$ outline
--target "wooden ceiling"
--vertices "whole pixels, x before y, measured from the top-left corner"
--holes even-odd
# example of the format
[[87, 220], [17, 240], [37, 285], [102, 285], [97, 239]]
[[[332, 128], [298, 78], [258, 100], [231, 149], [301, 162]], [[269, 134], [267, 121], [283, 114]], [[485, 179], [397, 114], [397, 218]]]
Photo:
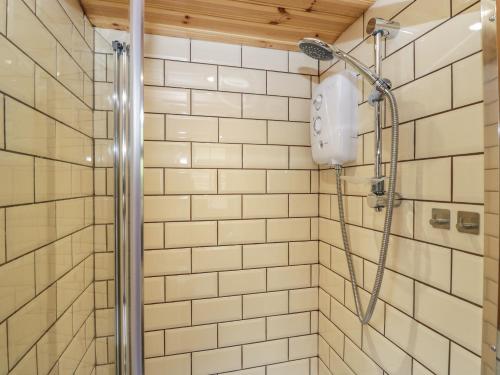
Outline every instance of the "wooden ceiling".
[[[145, 0], [146, 5], [145, 24], [146, 33], [244, 44], [256, 46], [295, 50], [298, 40], [306, 36], [320, 38], [331, 43], [372, 4], [375, 0]], [[91, 22], [98, 27], [126, 30], [128, 25], [128, 0], [80, 0]]]

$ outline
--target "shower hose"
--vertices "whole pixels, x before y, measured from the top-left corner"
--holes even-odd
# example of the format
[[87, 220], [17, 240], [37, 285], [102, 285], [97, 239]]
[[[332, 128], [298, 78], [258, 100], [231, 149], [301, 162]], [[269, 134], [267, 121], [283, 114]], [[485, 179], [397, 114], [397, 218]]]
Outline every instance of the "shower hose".
[[383, 234], [376, 275], [370, 299], [365, 313], [363, 313], [360, 298], [352, 257], [352, 254], [347, 233], [344, 210], [341, 182], [342, 166], [339, 164], [335, 165], [336, 175], [336, 182], [338, 198], [339, 217], [342, 235], [349, 273], [351, 279], [356, 311], [358, 318], [362, 324], [367, 324], [370, 320], [373, 314], [379, 295], [383, 279], [391, 229], [394, 203], [395, 189], [397, 174], [398, 147], [399, 131], [399, 121], [397, 103], [395, 98], [391, 91], [387, 90], [384, 93], [389, 103], [391, 111], [392, 121], [391, 153], [390, 172], [387, 203], [384, 223]]

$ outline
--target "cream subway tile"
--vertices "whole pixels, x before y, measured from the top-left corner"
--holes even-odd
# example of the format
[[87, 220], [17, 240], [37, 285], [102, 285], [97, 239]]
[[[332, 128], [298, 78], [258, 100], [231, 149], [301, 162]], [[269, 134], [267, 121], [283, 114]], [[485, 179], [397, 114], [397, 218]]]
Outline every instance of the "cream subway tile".
[[217, 273], [201, 273], [199, 274], [188, 275], [170, 276], [166, 276], [166, 286], [165, 291], [166, 297], [166, 301], [170, 301], [216, 297], [218, 293], [217, 282]]
[[51, 242], [57, 238], [56, 229], [56, 204], [54, 202], [14, 207], [6, 209], [6, 242], [7, 260], [10, 260]]
[[313, 217], [318, 216], [318, 195], [314, 194], [289, 194], [289, 215], [292, 217]]
[[156, 249], [163, 248], [164, 238], [164, 227], [163, 223], [144, 223], [144, 249]]
[[480, 305], [483, 305], [483, 258], [478, 256], [457, 251], [453, 251], [452, 274], [452, 285], [451, 292], [456, 295], [463, 298]]
[[2, 303], [0, 310], [0, 319], [4, 320], [24, 304], [34, 298], [35, 294], [35, 281], [33, 277], [35, 270], [35, 262], [33, 254], [29, 254], [4, 265], [0, 266], [0, 287], [1, 291], [0, 296]]
[[398, 38], [387, 40], [386, 53], [390, 54], [405, 45], [420, 37], [423, 34], [432, 29], [449, 18], [450, 12], [450, 2], [442, 1], [423, 0], [418, 2], [413, 3], [394, 18], [394, 20], [400, 22], [402, 28]]
[[7, 8], [7, 21], [9, 25], [7, 32], [7, 37], [17, 45], [35, 61], [52, 74], [55, 75], [56, 71], [56, 51], [57, 41], [42, 24], [30, 9], [20, 0], [12, 0]]
[[217, 142], [218, 136], [218, 122], [217, 118], [209, 117], [185, 116], [177, 115], [166, 115], [166, 139], [174, 141], [214, 142]]
[[289, 73], [267, 72], [267, 94], [274, 95], [298, 97], [309, 98], [311, 97], [311, 80], [310, 76]]
[[199, 326], [173, 329], [165, 331], [165, 354], [169, 355], [172, 354], [212, 349], [217, 347], [217, 325], [207, 325], [203, 326]]
[[71, 46], [72, 22], [59, 2], [53, 2], [49, 0], [42, 0], [36, 3], [36, 14], [38, 17], [64, 47], [69, 50]]
[[289, 359], [291, 360], [303, 358], [314, 357], [318, 355], [318, 336], [319, 335], [315, 334], [310, 335], [295, 337], [289, 339]]
[[243, 348], [243, 367], [246, 368], [286, 361], [288, 356], [288, 340], [284, 339], [276, 340], [259, 343], [244, 345]]
[[197, 40], [191, 40], [191, 61], [196, 62], [208, 63], [222, 65], [237, 66], [241, 66], [241, 46], [239, 45], [214, 42]]
[[340, 276], [328, 269], [320, 265], [319, 272], [319, 284], [321, 289], [322, 289], [330, 295], [340, 300], [344, 300], [344, 279]]
[[310, 333], [310, 312], [302, 312], [304, 313], [291, 314], [279, 316], [267, 317], [267, 340], [305, 335]]
[[[484, 203], [484, 172], [483, 168], [484, 164], [484, 159], [483, 155], [475, 155], [471, 156], [457, 157], [453, 158], [453, 201], [476, 203]], [[472, 185], [470, 181], [476, 181]]]
[[289, 148], [290, 168], [293, 169], [317, 169], [318, 165], [313, 161], [312, 157], [311, 148], [309, 147], [293, 147], [293, 146]]
[[274, 96], [255, 95], [249, 94], [243, 94], [243, 117], [246, 118], [260, 119], [277, 120], [288, 120], [288, 99], [284, 97]]
[[289, 109], [289, 113], [288, 120], [298, 122], [308, 122], [310, 114], [310, 100], [308, 99], [290, 98], [288, 107]]
[[[425, 74], [471, 54], [481, 50], [481, 30], [472, 26], [481, 22], [479, 4], [469, 8], [463, 12], [424, 35], [415, 42], [415, 71], [417, 77]], [[455, 48], [459, 44], [461, 48]]]
[[104, 309], [96, 310], [96, 335], [99, 337], [105, 336], [109, 336], [114, 334], [114, 309], [108, 308], [110, 309]]
[[220, 245], [234, 244], [257, 243], [265, 242], [266, 238], [266, 224], [265, 220], [230, 220], [228, 221], [221, 221], [218, 225], [218, 241]]
[[318, 75], [318, 61], [300, 52], [289, 51], [288, 55], [289, 61], [289, 71], [293, 73], [308, 74], [316, 76]]
[[69, 234], [81, 229], [85, 226], [84, 218], [85, 202], [83, 198], [77, 198], [79, 199], [74, 199], [59, 201], [56, 202], [56, 221], [57, 237], [61, 237], [65, 235]]
[[219, 194], [227, 194], [240, 193], [245, 194], [262, 193], [266, 193], [266, 171], [262, 170], [222, 170], [218, 172], [218, 190]]
[[3, 209], [0, 209], [0, 264], [4, 263], [6, 260], [6, 224], [5, 213], [5, 209], [1, 208]]
[[284, 146], [254, 145], [243, 145], [243, 168], [250, 169], [268, 168], [269, 169], [288, 169], [288, 147]]
[[165, 289], [164, 286], [164, 277], [144, 277], [144, 303], [147, 304], [160, 303], [164, 302]]
[[192, 114], [195, 115], [214, 116], [227, 117], [241, 117], [241, 94], [231, 93], [227, 93], [212, 91], [204, 91], [192, 90]]
[[34, 260], [35, 262], [35, 275], [36, 289], [38, 293], [44, 289], [72, 268], [72, 252], [71, 237], [66, 237], [36, 251]]
[[184, 61], [189, 61], [190, 57], [190, 42], [188, 39], [163, 36], [158, 35], [144, 34], [144, 56], [147, 57], [163, 59], [168, 59]]
[[309, 373], [310, 365], [308, 359], [302, 359], [304, 360], [292, 361], [267, 366], [267, 374], [272, 375], [298, 375], [305, 374]]
[[228, 118], [219, 118], [219, 141], [226, 143], [242, 143], [261, 144], [265, 144], [267, 140], [266, 129], [267, 131], [266, 120], [260, 120], [236, 119]]
[[402, 194], [406, 199], [419, 199], [443, 201], [451, 201], [451, 176], [449, 172], [451, 169], [451, 158], [440, 158], [434, 159], [411, 161], [400, 163], [398, 172], [398, 180], [396, 186], [396, 190]]
[[411, 357], [404, 352], [391, 342], [371, 327], [367, 327], [363, 332], [363, 351], [372, 358], [374, 358], [379, 365], [386, 371], [396, 374], [402, 374], [400, 375], [411, 373], [411, 368], [412, 364]]
[[318, 292], [318, 288], [308, 288], [304, 289], [299, 289], [291, 290], [289, 295], [290, 301], [290, 312], [297, 312], [318, 310], [318, 298], [319, 294]]
[[144, 332], [144, 358], [156, 357], [160, 357], [164, 355], [164, 331], [154, 331], [150, 332]]
[[156, 59], [145, 58], [143, 61], [143, 80], [145, 85], [164, 86], [165, 81], [164, 64], [162, 60]]
[[95, 101], [94, 92], [94, 86], [93, 82], [88, 76], [84, 74], [83, 77], [83, 100], [88, 107], [94, 108]]
[[310, 172], [308, 171], [282, 170], [284, 171], [275, 170], [267, 171], [267, 193], [310, 193]]
[[217, 193], [217, 170], [201, 169], [165, 169], [164, 176], [165, 174], [165, 194], [210, 194]]
[[288, 72], [288, 52], [273, 49], [244, 46], [242, 48], [242, 67], [261, 69]]
[[[328, 344], [325, 340], [321, 335], [318, 335], [318, 355], [320, 364], [321, 364], [325, 363], [329, 365], [329, 361], [330, 353], [329, 355], [330, 348]], [[320, 374], [327, 374], [327, 372], [321, 372], [320, 370]], [[329, 371], [328, 374], [330, 374]]]
[[263, 218], [284, 217], [288, 217], [288, 196], [284, 194], [272, 194], [266, 195], [263, 194], [259, 195], [243, 195], [243, 218]]
[[[62, 277], [57, 282], [57, 312], [59, 317], [68, 307], [70, 307], [78, 297], [85, 289], [87, 285], [85, 278], [85, 263], [80, 263], [80, 264]], [[93, 271], [93, 263], [91, 266]]]
[[227, 371], [239, 369], [241, 368], [242, 360], [242, 351], [240, 347], [230, 347], [232, 348], [219, 349], [197, 352], [192, 354], [192, 375], [203, 375], [221, 371]]
[[269, 244], [250, 245], [243, 245], [243, 268], [250, 268], [267, 267], [288, 265], [288, 245], [284, 243]]
[[15, 375], [30, 374], [36, 373], [37, 369], [36, 349], [34, 346], [15, 366], [9, 374]]
[[[390, 56], [383, 61], [384, 78], [386, 76], [391, 82], [393, 88], [398, 87], [414, 79], [413, 69], [414, 61], [414, 52], [413, 45], [408, 45]], [[403, 70], [402, 67], [406, 67]]]
[[318, 264], [318, 241], [306, 241], [304, 242], [289, 242], [289, 252], [290, 264]]
[[167, 86], [213, 90], [217, 89], [217, 65], [198, 64], [176, 61], [171, 61], [167, 60], [165, 63], [165, 85]]
[[192, 143], [192, 166], [195, 168], [241, 168], [242, 164], [242, 150], [241, 145], [231, 144], [200, 143], [199, 143]]
[[164, 188], [164, 178], [163, 169], [157, 168], [159, 169], [148, 168], [144, 168], [144, 193], [146, 196], [149, 195], [163, 194]]
[[192, 272], [206, 272], [242, 269], [242, 254], [241, 246], [237, 245], [235, 246], [205, 247], [192, 249]]
[[154, 276], [176, 274], [183, 274], [191, 272], [191, 253], [190, 249], [171, 249], [167, 250], [152, 250], [144, 252], [144, 276]]
[[57, 71], [56, 73], [58, 80], [71, 90], [74, 94], [80, 98], [83, 98], [84, 90], [84, 74], [82, 70], [76, 63], [72, 58], [61, 46], [62, 45], [57, 44]]
[[322, 241], [319, 241], [319, 264], [324, 266], [328, 268], [330, 268], [330, 245], [327, 244]]
[[481, 358], [475, 355], [452, 342], [451, 344], [450, 357], [450, 373], [461, 375], [480, 373], [481, 363]]
[[[347, 223], [357, 224], [361, 226], [364, 221], [366, 222], [365, 226], [369, 227], [369, 220], [364, 218], [363, 215], [370, 217], [372, 214], [372, 212], [365, 212], [369, 210], [364, 208], [365, 199], [361, 197], [349, 196], [344, 196], [344, 213]], [[339, 219], [338, 197], [336, 195], [332, 195], [330, 201], [330, 206], [331, 218], [335, 220]], [[396, 210], [394, 215], [396, 216], [400, 210]], [[395, 223], [394, 228], [398, 225]], [[384, 219], [382, 217], [381, 221]]]
[[436, 72], [411, 82], [406, 85], [402, 86], [394, 91], [398, 103], [401, 123], [451, 109], [451, 67], [446, 67]]
[[8, 338], [8, 347], [9, 363], [13, 366], [31, 347], [56, 320], [56, 287], [52, 286], [39, 295], [19, 310], [7, 320]]
[[28, 203], [32, 203], [34, 199], [34, 172], [35, 168], [34, 163], [34, 158], [27, 156], [6, 152], [0, 151], [0, 173], [3, 177], [3, 182], [0, 186], [0, 206]]
[[415, 153], [418, 158], [481, 152], [484, 150], [483, 137], [482, 104], [476, 104], [476, 105], [465, 107], [417, 121], [416, 124], [416, 146]]
[[190, 354], [182, 354], [178, 355], [172, 355], [160, 357], [150, 358], [145, 360], [145, 373], [153, 375], [159, 375], [166, 372], [173, 373], [181, 375], [185, 375], [190, 374], [191, 370], [191, 359]]
[[483, 82], [482, 53], [480, 52], [460, 61], [456, 62], [452, 67], [453, 73], [453, 102], [455, 107], [458, 107], [482, 100], [483, 98], [483, 85], [480, 83]]
[[187, 142], [169, 142], [147, 141], [144, 144], [144, 166], [147, 167], [191, 167], [191, 144]]
[[321, 354], [322, 340], [323, 340], [334, 350], [339, 353], [343, 353], [344, 343], [344, 336], [342, 332], [327, 318], [323, 314], [319, 314], [319, 334], [322, 339], [320, 341], [320, 357], [321, 359]]
[[282, 291], [278, 292], [243, 295], [243, 318], [245, 319], [257, 317], [285, 314], [288, 313], [289, 300], [287, 291]]
[[177, 302], [173, 303], [166, 303], [147, 305], [144, 306], [144, 327], [145, 331], [152, 331], [162, 329], [168, 329], [189, 326], [191, 323], [191, 302]]
[[455, 297], [431, 288], [421, 284], [417, 283], [415, 291], [415, 318], [449, 338], [458, 343], [466, 347], [476, 353], [480, 353], [481, 335], [481, 309], [474, 305], [468, 303]]
[[309, 123], [299, 122], [273, 121], [268, 121], [268, 143], [272, 144], [291, 145], [302, 145], [306, 146], [310, 145]]
[[6, 324], [5, 322], [1, 324], [0, 325], [0, 371], [2, 371], [2, 373], [8, 373], [8, 354], [7, 337]]
[[34, 103], [34, 76], [35, 64], [15, 46], [3, 36], [0, 35], [0, 47], [4, 57], [1, 61], [0, 70], [2, 73], [0, 76], [0, 90], [28, 104], [33, 105]]
[[109, 252], [104, 253], [99, 253], [95, 255], [96, 264], [95, 269], [95, 280], [110, 280], [114, 278], [114, 260], [113, 253]]
[[[6, 18], [7, 4], [7, 0], [1, 0], [0, 3], [0, 33], [5, 35], [6, 33]], [[4, 371], [7, 372], [7, 370]]]
[[266, 232], [268, 241], [270, 242], [293, 241], [310, 240], [310, 218], [290, 218], [288, 219], [267, 219], [267, 228]]
[[309, 287], [311, 283], [311, 269], [309, 265], [301, 265], [295, 266], [269, 268], [267, 271], [267, 287], [269, 291], [276, 290], [293, 289]]
[[390, 306], [386, 306], [386, 330], [385, 334], [388, 338], [429, 368], [437, 374], [444, 374], [448, 372], [449, 352], [449, 340], [440, 335]]
[[236, 68], [220, 66], [219, 69], [219, 76], [218, 89], [222, 91], [227, 91], [245, 93], [266, 94], [266, 72], [262, 70], [248, 69]]
[[[453, 225], [449, 232], [445, 233], [441, 230], [434, 228], [427, 223], [432, 216], [432, 208], [451, 209], [450, 223], [457, 223], [457, 211], [467, 211], [476, 212], [483, 216], [485, 211], [482, 206], [476, 205], [454, 204], [423, 202], [415, 202], [415, 239], [440, 245], [478, 254], [483, 254], [483, 244], [484, 240], [482, 235], [476, 236], [471, 236], [465, 233], [459, 233]], [[484, 217], [481, 217], [480, 224], [480, 233], [484, 233]]]
[[5, 106], [4, 95], [0, 94], [0, 148], [4, 149], [5, 147]]
[[148, 112], [176, 114], [189, 114], [191, 101], [190, 96], [190, 91], [186, 89], [162, 87], [146, 86], [144, 88], [144, 111]]
[[357, 316], [353, 313], [346, 307], [340, 303], [334, 298], [330, 298], [331, 305], [330, 310], [330, 318], [333, 323], [343, 331], [345, 335], [351, 339], [356, 345], [361, 346], [362, 342], [362, 326]]
[[[380, 293], [380, 298], [385, 301], [407, 313], [408, 314], [412, 314], [414, 306], [414, 281], [406, 277], [386, 269]], [[368, 291], [372, 290], [374, 283], [376, 271], [376, 266], [373, 264], [366, 261], [364, 263], [364, 284]]]
[[184, 196], [179, 195], [175, 196], [148, 196], [144, 197], [144, 221], [147, 222], [170, 221], [181, 221], [190, 219], [190, 196]]
[[[412, 201], [408, 200], [403, 200], [400, 206], [393, 213], [393, 222], [391, 228], [391, 232], [400, 236], [411, 237], [413, 236], [413, 229], [414, 205]], [[365, 198], [352, 197], [347, 197], [348, 204], [347, 205], [347, 222], [361, 225], [361, 221], [357, 222], [349, 218], [349, 211], [352, 206], [352, 203], [359, 203], [352, 201], [362, 199], [362, 207], [359, 207], [363, 214], [362, 221], [365, 227], [379, 230], [383, 230], [385, 216], [385, 212], [378, 212], [368, 206], [367, 199]], [[338, 212], [336, 207], [331, 209], [333, 212]], [[331, 216], [338, 217], [338, 213]]]
[[219, 295], [223, 296], [254, 293], [262, 292], [266, 291], [266, 269], [254, 269], [250, 270], [228, 271], [219, 273]]
[[[93, 55], [91, 50], [80, 33], [76, 32], [73, 28], [73, 31], [71, 35], [72, 39], [70, 53], [83, 69], [89, 77], [93, 78]], [[81, 11], [80, 5], [76, 7]]]
[[[94, 143], [94, 158], [96, 167], [113, 167], [113, 143], [111, 140], [103, 139], [96, 139]], [[65, 151], [69, 152], [70, 150]]]
[[[414, 123], [410, 122], [399, 127], [399, 145], [398, 160], [410, 160], [414, 159], [414, 132]], [[368, 163], [373, 164], [375, 152], [374, 151], [374, 133], [364, 134], [363, 145], [364, 163]], [[382, 162], [390, 162], [391, 156], [391, 147], [392, 127], [390, 128], [386, 128], [382, 130]]]
[[205, 220], [228, 219], [237, 219], [241, 218], [241, 196], [237, 195], [206, 195], [202, 196], [192, 196], [192, 220]]
[[156, 114], [144, 113], [144, 140], [162, 140], [166, 137], [164, 135], [165, 133], [165, 124], [164, 115], [160, 114]]
[[242, 296], [233, 296], [231, 297], [225, 297], [208, 299], [196, 300], [192, 301], [192, 320], [193, 325], [232, 321], [233, 320], [238, 320], [242, 318], [242, 310], [243, 306], [242, 301]]
[[344, 360], [347, 365], [356, 373], [370, 375], [383, 375], [383, 370], [368, 356], [356, 345], [350, 340], [346, 339], [345, 345]]
[[265, 318], [261, 318], [257, 319], [248, 319], [225, 323], [220, 323], [218, 327], [218, 345], [221, 347], [232, 346], [257, 342], [266, 341], [266, 322]]
[[169, 248], [199, 246], [209, 246], [217, 244], [217, 223], [213, 221], [204, 221], [202, 222], [190, 222], [168, 223], [165, 224], [165, 247]]

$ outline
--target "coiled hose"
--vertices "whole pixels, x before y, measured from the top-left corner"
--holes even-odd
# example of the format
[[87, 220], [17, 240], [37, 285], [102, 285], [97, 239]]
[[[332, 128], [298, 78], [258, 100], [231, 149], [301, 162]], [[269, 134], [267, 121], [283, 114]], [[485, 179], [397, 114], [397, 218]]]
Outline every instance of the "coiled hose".
[[335, 165], [336, 175], [336, 183], [338, 196], [339, 216], [343, 241], [345, 250], [348, 268], [351, 279], [356, 310], [358, 318], [362, 324], [367, 324], [370, 320], [373, 314], [379, 295], [383, 279], [391, 229], [394, 203], [395, 189], [397, 174], [398, 147], [399, 133], [399, 119], [396, 99], [390, 90], [385, 90], [384, 94], [388, 100], [390, 106], [392, 119], [391, 155], [390, 168], [390, 174], [388, 190], [388, 196], [382, 240], [377, 271], [372, 292], [366, 312], [363, 314], [356, 278], [349, 241], [346, 229], [341, 182], [342, 165]]

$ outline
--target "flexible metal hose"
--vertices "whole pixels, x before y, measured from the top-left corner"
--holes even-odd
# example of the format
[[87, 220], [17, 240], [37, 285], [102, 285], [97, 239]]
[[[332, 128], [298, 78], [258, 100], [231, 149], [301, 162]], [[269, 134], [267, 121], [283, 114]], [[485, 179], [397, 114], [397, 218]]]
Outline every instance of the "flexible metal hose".
[[351, 278], [352, 287], [357, 315], [361, 323], [365, 324], [369, 322], [373, 314], [380, 291], [383, 279], [391, 229], [394, 203], [395, 189], [397, 174], [398, 147], [399, 133], [399, 121], [397, 103], [395, 98], [390, 90], [385, 90], [384, 94], [388, 100], [391, 109], [392, 123], [391, 155], [390, 168], [390, 173], [387, 204], [383, 232], [382, 240], [377, 271], [372, 292], [366, 312], [363, 314], [357, 283], [346, 226], [345, 219], [341, 181], [342, 165], [335, 165], [339, 212], [339, 217], [342, 235], [349, 273]]

